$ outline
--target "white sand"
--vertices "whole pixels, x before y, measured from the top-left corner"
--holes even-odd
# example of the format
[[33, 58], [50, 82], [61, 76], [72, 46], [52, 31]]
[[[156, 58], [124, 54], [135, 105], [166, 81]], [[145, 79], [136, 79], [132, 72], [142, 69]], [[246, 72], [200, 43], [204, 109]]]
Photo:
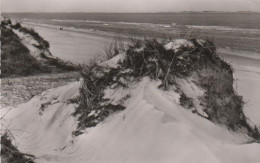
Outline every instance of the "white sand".
[[[225, 128], [218, 126], [207, 120], [182, 108], [179, 104], [179, 94], [174, 92], [168, 93], [158, 89], [158, 83], [150, 80], [149, 78], [144, 78], [139, 83], [129, 86], [129, 89], [125, 89], [121, 93], [126, 92], [132, 94], [126, 105], [126, 110], [114, 114], [94, 128], [88, 129], [86, 133], [75, 138], [71, 137], [71, 132], [76, 128], [75, 120], [71, 115], [75, 106], [72, 104], [65, 104], [67, 100], [76, 96], [79, 85], [79, 83], [73, 83], [67, 86], [47, 91], [34, 98], [29, 102], [11, 111], [6, 117], [9, 128], [14, 134], [18, 146], [21, 151], [34, 154], [39, 159], [35, 160], [40, 163], [83, 163], [87, 162], [96, 163], [104, 162], [111, 163], [126, 163], [130, 162], [141, 163], [176, 163], [182, 162], [205, 163], [228, 163], [232, 162], [241, 163], [250, 162], [255, 163], [260, 162], [259, 152], [260, 148], [260, 144], [243, 144], [244, 138], [228, 131]], [[42, 112], [40, 108], [42, 105], [47, 105]], [[118, 94], [118, 90], [114, 93]]]
[[241, 70], [237, 71], [234, 76], [236, 80], [237, 84], [236, 86], [238, 91], [239, 95], [242, 95], [245, 103], [244, 110], [246, 114], [252, 122], [260, 127], [260, 68], [258, 72], [249, 72]]

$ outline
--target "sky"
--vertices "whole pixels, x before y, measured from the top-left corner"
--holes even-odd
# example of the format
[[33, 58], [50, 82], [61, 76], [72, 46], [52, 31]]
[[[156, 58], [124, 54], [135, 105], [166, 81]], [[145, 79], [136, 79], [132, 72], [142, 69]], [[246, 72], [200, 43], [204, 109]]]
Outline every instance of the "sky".
[[192, 11], [230, 11], [228, 12], [237, 11], [251, 11], [260, 12], [260, 0], [1, 0], [1, 11], [6, 12], [169, 12]]

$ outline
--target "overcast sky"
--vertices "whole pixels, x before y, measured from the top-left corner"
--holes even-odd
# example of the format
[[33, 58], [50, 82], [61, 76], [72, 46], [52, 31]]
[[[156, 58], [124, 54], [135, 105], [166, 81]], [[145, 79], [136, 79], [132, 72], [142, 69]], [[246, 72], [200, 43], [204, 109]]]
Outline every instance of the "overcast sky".
[[260, 12], [260, 0], [1, 0], [1, 11], [8, 12], [168, 12], [191, 11], [248, 11], [255, 11]]

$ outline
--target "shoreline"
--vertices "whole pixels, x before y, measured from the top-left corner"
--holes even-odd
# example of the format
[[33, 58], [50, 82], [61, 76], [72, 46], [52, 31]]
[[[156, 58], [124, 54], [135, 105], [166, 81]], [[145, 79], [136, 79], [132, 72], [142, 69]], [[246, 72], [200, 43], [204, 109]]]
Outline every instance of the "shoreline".
[[[3, 13], [3, 15], [9, 17], [19, 19], [34, 20], [38, 19], [45, 20], [52, 20], [50, 19], [59, 20], [75, 20], [79, 22], [85, 21], [102, 22], [118, 22], [141, 23], [164, 24], [170, 24], [174, 23], [179, 25], [210, 26], [214, 26], [217, 24], [221, 26], [238, 27], [245, 29], [246, 28], [251, 29], [255, 28], [256, 29], [260, 29], [259, 24], [251, 23], [256, 21], [260, 19], [258, 17], [254, 18], [255, 14], [257, 16], [260, 14], [257, 12], [211, 12], [207, 11], [203, 12], [191, 12], [185, 11], [183, 12], [166, 12], [144, 13], [115, 13], [89, 12], [91, 13], [85, 12], [27, 12], [23, 12], [17, 13], [13, 12], [7, 13]], [[230, 19], [234, 16], [243, 16], [238, 19], [234, 19], [236, 20]], [[244, 22], [250, 18], [253, 20], [245, 24]]]
[[[113, 39], [115, 36], [115, 34], [111, 32], [107, 32], [103, 31], [79, 28], [70, 27], [66, 28], [66, 26], [62, 31], [58, 29], [61, 28], [57, 25], [53, 25], [36, 23], [23, 23], [26, 25], [31, 28], [41, 28], [53, 30], [57, 30], [57, 33], [62, 32], [72, 33], [78, 34], [82, 34], [87, 36], [89, 35], [93, 37], [96, 37], [108, 39]], [[255, 60], [255, 59], [260, 61], [260, 53], [248, 51], [246, 50], [241, 50], [228, 47], [218, 47], [218, 52], [222, 54], [227, 55], [229, 58], [233, 56], [249, 59]], [[123, 38], [127, 38], [127, 36], [122, 34], [122, 35], [119, 36]], [[46, 33], [41, 33], [41, 31], [40, 30], [40, 34], [42, 34], [44, 38], [44, 35]]]
[[113, 38], [114, 36], [114, 34], [107, 32], [95, 30], [87, 29], [79, 29], [71, 27], [61, 26], [48, 24], [44, 24], [32, 22], [20, 22], [24, 25], [28, 27], [32, 27], [33, 28], [38, 26], [39, 27], [47, 28], [51, 29], [60, 30], [61, 27], [65, 27], [61, 30], [63, 31], [79, 33], [92, 35], [96, 36], [109, 37]]

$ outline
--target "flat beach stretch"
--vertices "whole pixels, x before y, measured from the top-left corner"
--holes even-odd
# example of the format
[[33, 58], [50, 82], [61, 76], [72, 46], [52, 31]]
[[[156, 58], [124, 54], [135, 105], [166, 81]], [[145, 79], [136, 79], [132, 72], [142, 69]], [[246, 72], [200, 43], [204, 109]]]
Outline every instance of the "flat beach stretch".
[[38, 25], [26, 24], [28, 27], [33, 28], [42, 36], [47, 40], [50, 42], [50, 50], [54, 56], [56, 56], [62, 59], [70, 61], [77, 64], [82, 64], [86, 63], [91, 59], [98, 55], [102, 55], [103, 54], [103, 50], [106, 44], [108, 44], [112, 39], [112, 37], [100, 34], [100, 35], [94, 33], [89, 31], [89, 32], [76, 31], [68, 30], [61, 30], [57, 27], [50, 27]]

